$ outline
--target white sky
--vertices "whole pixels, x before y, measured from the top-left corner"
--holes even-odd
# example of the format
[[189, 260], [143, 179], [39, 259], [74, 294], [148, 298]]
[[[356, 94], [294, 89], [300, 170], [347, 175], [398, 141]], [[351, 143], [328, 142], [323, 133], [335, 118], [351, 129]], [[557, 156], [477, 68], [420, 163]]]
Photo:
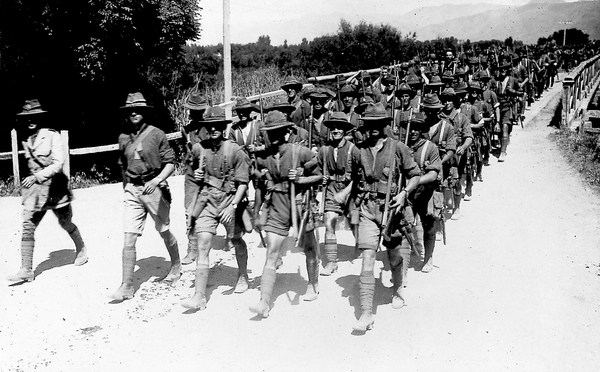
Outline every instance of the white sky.
[[[376, 23], [384, 22], [395, 15], [399, 16], [413, 9], [425, 6], [435, 6], [448, 3], [455, 4], [490, 3], [508, 5], [523, 5], [529, 0], [410, 0], [248, 0], [230, 0], [230, 34], [232, 43], [247, 43], [257, 41], [260, 35], [270, 35], [272, 45], [281, 45], [286, 38], [290, 44], [300, 43], [304, 36], [309, 40], [322, 35], [336, 32], [341, 18], [345, 19], [354, 25], [361, 20]], [[218, 44], [223, 39], [223, 0], [198, 0], [202, 9], [201, 14], [201, 38], [195, 42], [202, 45]], [[412, 30], [399, 30], [405, 33]]]

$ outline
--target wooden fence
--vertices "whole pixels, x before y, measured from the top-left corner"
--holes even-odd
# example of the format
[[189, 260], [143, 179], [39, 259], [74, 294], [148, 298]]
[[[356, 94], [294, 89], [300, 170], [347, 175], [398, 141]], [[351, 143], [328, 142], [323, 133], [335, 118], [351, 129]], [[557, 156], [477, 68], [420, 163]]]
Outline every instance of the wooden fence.
[[563, 107], [562, 124], [569, 128], [574, 119], [582, 117], [585, 108], [583, 107], [587, 97], [593, 93], [593, 89], [597, 86], [598, 80], [600, 76], [600, 55], [597, 55], [581, 63], [566, 76], [563, 80]]

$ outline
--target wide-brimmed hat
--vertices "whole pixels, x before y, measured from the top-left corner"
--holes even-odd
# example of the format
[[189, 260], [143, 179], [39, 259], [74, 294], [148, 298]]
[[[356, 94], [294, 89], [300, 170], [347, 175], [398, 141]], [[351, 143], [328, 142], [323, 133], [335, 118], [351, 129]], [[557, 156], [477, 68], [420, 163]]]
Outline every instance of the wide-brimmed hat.
[[363, 111], [363, 115], [360, 119], [367, 122], [372, 123], [386, 123], [392, 120], [392, 117], [389, 116], [384, 106], [380, 101], [376, 103], [368, 103]]
[[[420, 112], [416, 112], [412, 114], [410, 121], [410, 126], [412, 130], [417, 130], [422, 132], [426, 132], [430, 127], [426, 122], [424, 113]], [[401, 122], [401, 125], [406, 129], [408, 123], [406, 122]]]
[[348, 121], [346, 114], [342, 112], [333, 112], [328, 119], [323, 121], [323, 124], [329, 128], [336, 126], [341, 126], [344, 131], [348, 131], [354, 129], [354, 125]]
[[272, 130], [289, 127], [294, 127], [294, 123], [288, 121], [287, 116], [283, 113], [276, 110], [272, 110], [266, 115], [265, 122], [261, 129], [267, 131]]
[[334, 92], [327, 88], [322, 87], [318, 87], [307, 91], [304, 95], [304, 97], [310, 100], [326, 100], [334, 98], [336, 96]]
[[465, 74], [465, 70], [461, 68], [460, 68], [456, 69], [456, 70], [454, 74], [455, 77], [464, 76]]
[[343, 96], [351, 96], [355, 97], [357, 94], [357, 92], [352, 85], [348, 84], [345, 85], [340, 88], [340, 95]]
[[400, 64], [400, 68], [403, 69], [408, 69], [409, 67], [409, 63], [407, 62], [403, 62]]
[[406, 76], [406, 83], [410, 85], [418, 85], [422, 83], [421, 78], [414, 74], [410, 74]]
[[404, 94], [409, 94], [409, 95], [411, 99], [415, 97], [416, 93], [406, 82], [402, 82], [398, 87], [395, 92], [395, 94], [398, 98]]
[[381, 81], [381, 83], [387, 86], [392, 85], [394, 85], [396, 80], [395, 81], [395, 76], [390, 74], [390, 75], [387, 76], [382, 78]]
[[467, 83], [463, 81], [464, 82], [459, 82], [454, 86], [454, 90], [456, 94], [457, 95], [466, 94], [468, 90], [468, 86]]
[[445, 70], [441, 78], [442, 81], [445, 81], [450, 83], [454, 81], [454, 77], [451, 71], [447, 70]]
[[191, 92], [189, 96], [186, 101], [183, 104], [184, 107], [191, 110], [206, 110], [209, 106], [204, 96], [199, 92]]
[[374, 103], [374, 101], [372, 97], [368, 96], [360, 96], [358, 105], [354, 108], [354, 112], [360, 115], [362, 115], [368, 104]]
[[241, 97], [236, 99], [235, 105], [233, 106], [233, 110], [237, 112], [238, 111], [248, 110], [256, 112], [260, 112], [260, 108], [254, 104], [250, 102], [245, 98]]
[[474, 80], [473, 79], [470, 83], [469, 81], [468, 90], [468, 91], [472, 91], [479, 92], [483, 91], [483, 89], [478, 81]]
[[281, 89], [285, 90], [289, 89], [293, 89], [297, 92], [299, 92], [302, 90], [303, 84], [299, 81], [295, 79], [291, 78], [292, 79], [288, 79], [281, 85]]
[[125, 105], [120, 107], [122, 108], [120, 109], [145, 108], [152, 108], [152, 106], [147, 104], [147, 102], [142, 93], [138, 92], [135, 93], [132, 93], [128, 94]]
[[266, 113], [273, 111], [277, 111], [281, 112], [285, 114], [289, 114], [293, 113], [296, 109], [297, 108], [293, 105], [292, 105], [287, 102], [275, 101], [271, 106], [265, 107], [263, 108], [263, 112]]
[[437, 94], [433, 93], [431, 93], [424, 96], [421, 104], [423, 108], [436, 109], [442, 109], [444, 106], [439, 99]]
[[441, 79], [438, 75], [433, 75], [429, 81], [430, 82], [425, 85], [430, 86], [434, 86], [432, 87], [439, 86], [443, 86], [444, 84]]
[[468, 63], [471, 64], [477, 64], [479, 63], [479, 59], [475, 57], [471, 57], [468, 59]]
[[205, 112], [202, 120], [198, 120], [197, 122], [200, 126], [213, 125], [226, 125], [232, 122], [232, 120], [226, 119], [225, 109], [219, 106], [212, 107], [208, 107]]
[[41, 105], [37, 99], [33, 99], [31, 100], [26, 100], [24, 106], [23, 104], [22, 112], [18, 113], [17, 112], [17, 116], [31, 115], [47, 113], [47, 111], [43, 110], [41, 106]]
[[499, 63], [497, 68], [500, 70], [511, 68], [512, 66], [510, 62], [511, 61], [505, 60], [501, 60]]
[[476, 75], [477, 78], [482, 81], [487, 81], [491, 80], [491, 76], [484, 70], [480, 70]]

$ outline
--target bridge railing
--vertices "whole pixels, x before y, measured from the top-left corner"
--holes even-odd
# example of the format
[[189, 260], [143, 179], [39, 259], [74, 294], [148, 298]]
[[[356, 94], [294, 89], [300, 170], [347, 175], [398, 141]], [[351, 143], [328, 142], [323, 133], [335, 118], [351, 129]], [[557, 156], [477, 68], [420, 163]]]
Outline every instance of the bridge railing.
[[600, 55], [597, 55], [587, 60], [582, 62], [565, 77], [563, 79], [563, 107], [562, 124], [566, 127], [570, 127], [574, 120], [583, 116], [588, 96], [593, 93], [598, 84], [600, 75]]

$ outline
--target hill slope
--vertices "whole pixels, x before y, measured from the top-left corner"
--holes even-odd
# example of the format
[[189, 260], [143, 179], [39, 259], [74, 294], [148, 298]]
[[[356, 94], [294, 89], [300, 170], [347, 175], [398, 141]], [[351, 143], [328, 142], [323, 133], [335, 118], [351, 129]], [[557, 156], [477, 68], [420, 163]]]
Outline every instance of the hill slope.
[[589, 34], [591, 39], [600, 39], [600, 26], [598, 20], [600, 13], [600, 1], [581, 1], [583, 2], [565, 3], [531, 2], [523, 6], [515, 7], [504, 7], [503, 9], [489, 10], [481, 13], [454, 18], [448, 18], [443, 22], [415, 29], [418, 38], [422, 40], [432, 39], [441, 36], [452, 35], [460, 39], [482, 40], [489, 39], [503, 39], [509, 36], [527, 43], [535, 43], [539, 37], [545, 37], [565, 27], [559, 21], [569, 20], [573, 23], [567, 26], [571, 28], [578, 28]]

